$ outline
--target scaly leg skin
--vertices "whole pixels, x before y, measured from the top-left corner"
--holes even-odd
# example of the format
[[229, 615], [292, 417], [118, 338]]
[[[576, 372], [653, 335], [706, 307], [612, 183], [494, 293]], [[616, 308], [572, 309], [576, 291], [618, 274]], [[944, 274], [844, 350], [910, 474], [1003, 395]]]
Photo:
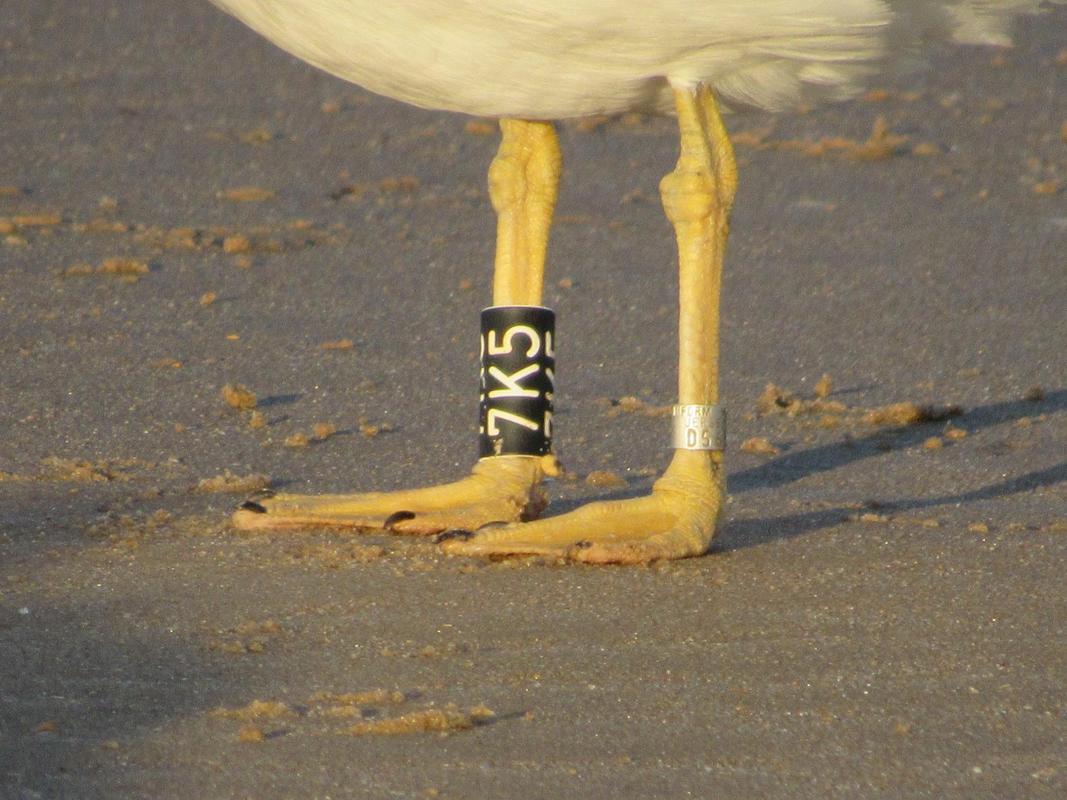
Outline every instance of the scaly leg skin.
[[[654, 484], [650, 495], [629, 500], [591, 503], [567, 514], [530, 523], [495, 526], [479, 531], [461, 530], [445, 532], [438, 538], [449, 553], [486, 556], [540, 555], [591, 563], [638, 563], [700, 555], [708, 550], [721, 518], [725, 493], [725, 473], [721, 451], [678, 449], [664, 475]], [[719, 307], [722, 264], [737, 176], [732, 147], [709, 87], [674, 87], [682, 150], [676, 168], [660, 182], [665, 211], [675, 229], [679, 252], [680, 286], [679, 343], [679, 403], [709, 405], [718, 403]]]
[[[538, 487], [543, 477], [559, 473], [553, 456], [499, 456], [479, 460], [470, 475], [456, 482], [406, 491], [329, 495], [308, 495], [261, 493], [247, 500], [233, 516], [233, 524], [240, 529], [284, 529], [318, 527], [337, 527], [361, 529], [386, 529], [400, 533], [433, 534], [456, 528], [476, 528], [492, 522], [511, 522], [536, 518], [548, 501]], [[561, 166], [558, 140], [551, 124], [518, 120], [501, 120], [502, 142], [489, 171], [490, 195], [499, 220], [493, 290], [493, 305], [540, 305], [542, 297], [544, 263]]]

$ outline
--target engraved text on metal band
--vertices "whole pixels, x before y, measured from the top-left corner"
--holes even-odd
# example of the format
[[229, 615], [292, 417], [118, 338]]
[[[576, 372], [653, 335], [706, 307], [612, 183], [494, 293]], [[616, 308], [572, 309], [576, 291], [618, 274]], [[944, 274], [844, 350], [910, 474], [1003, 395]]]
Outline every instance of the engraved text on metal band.
[[726, 434], [725, 413], [720, 405], [707, 405], [691, 404], [672, 406], [672, 446], [676, 449], [721, 451], [725, 449]]

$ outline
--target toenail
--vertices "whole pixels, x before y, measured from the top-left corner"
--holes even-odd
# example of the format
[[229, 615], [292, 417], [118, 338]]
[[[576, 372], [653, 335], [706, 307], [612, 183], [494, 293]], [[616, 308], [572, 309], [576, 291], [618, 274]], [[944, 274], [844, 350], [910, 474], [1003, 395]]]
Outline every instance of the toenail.
[[435, 536], [434, 543], [440, 543], [451, 540], [467, 541], [475, 536], [474, 532], [464, 529], [451, 529], [442, 532]]
[[251, 500], [247, 500], [241, 504], [239, 509], [244, 510], [259, 514], [263, 514], [267, 513], [267, 509], [262, 505]]
[[504, 527], [512, 523], [506, 520], [489, 521], [481, 525], [477, 529], [478, 532], [496, 528]]
[[415, 518], [416, 514], [410, 511], [402, 510], [391, 514], [383, 521], [383, 528], [390, 530], [399, 522], [410, 520]]

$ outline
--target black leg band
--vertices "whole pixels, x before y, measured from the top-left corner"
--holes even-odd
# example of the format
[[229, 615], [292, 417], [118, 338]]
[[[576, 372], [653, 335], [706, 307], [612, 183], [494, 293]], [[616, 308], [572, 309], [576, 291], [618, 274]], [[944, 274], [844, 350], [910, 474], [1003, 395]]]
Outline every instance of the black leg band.
[[554, 312], [546, 308], [534, 306], [494, 306], [481, 312], [481, 351], [479, 429], [479, 457], [506, 455], [544, 456], [551, 451], [552, 416], [554, 392], [555, 346]]

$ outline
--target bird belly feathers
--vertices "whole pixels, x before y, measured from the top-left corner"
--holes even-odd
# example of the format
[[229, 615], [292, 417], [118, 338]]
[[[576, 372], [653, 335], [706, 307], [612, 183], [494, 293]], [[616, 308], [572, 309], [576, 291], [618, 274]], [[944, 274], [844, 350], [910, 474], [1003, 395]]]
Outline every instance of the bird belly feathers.
[[1037, 0], [643, 0], [211, 0], [284, 49], [322, 69], [375, 92], [422, 107], [493, 116], [552, 119], [634, 110], [662, 111], [670, 108], [669, 84], [710, 83], [727, 103], [777, 110], [798, 103], [848, 96], [861, 88], [870, 74], [892, 59], [910, 54], [921, 40], [937, 38], [1004, 44], [1011, 13], [1036, 10]]

